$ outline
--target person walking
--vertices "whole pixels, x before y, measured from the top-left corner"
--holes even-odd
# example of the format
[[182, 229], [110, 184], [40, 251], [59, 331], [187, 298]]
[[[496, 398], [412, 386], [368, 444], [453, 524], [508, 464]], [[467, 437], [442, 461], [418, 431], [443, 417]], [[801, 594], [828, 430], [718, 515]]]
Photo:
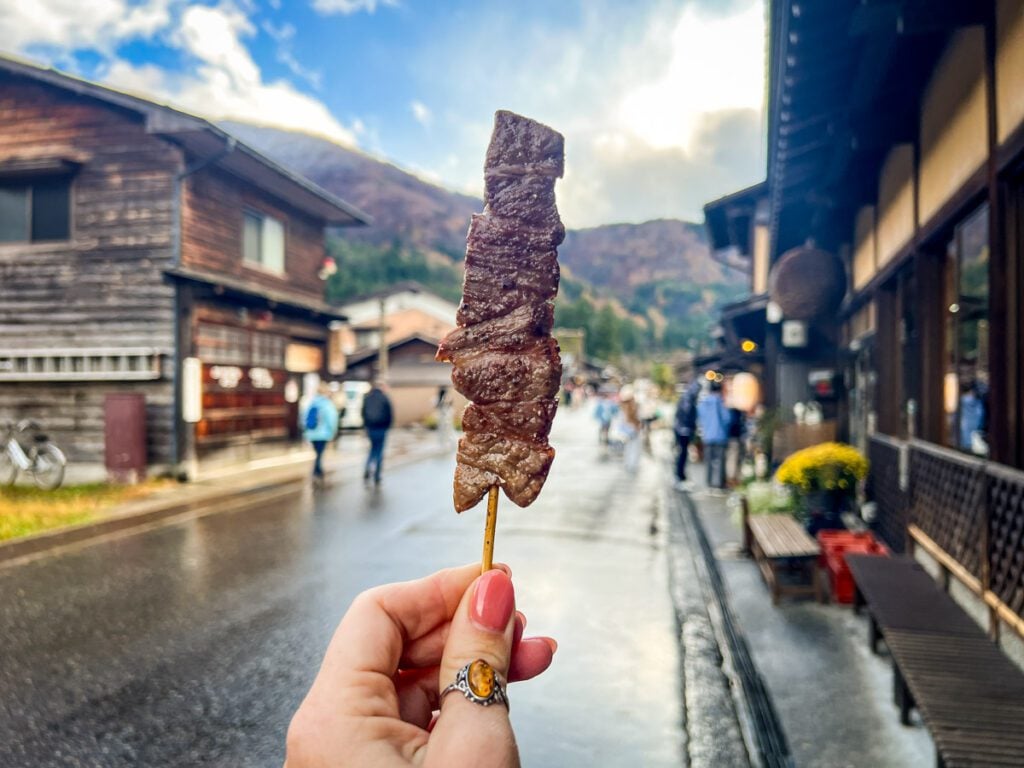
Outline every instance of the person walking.
[[443, 386], [439, 388], [436, 404], [438, 437], [441, 447], [446, 450], [454, 446], [453, 404], [452, 398], [447, 388]]
[[725, 455], [728, 438], [729, 414], [721, 396], [722, 384], [713, 380], [710, 385], [710, 390], [697, 404], [697, 420], [705, 450], [705, 459], [707, 470], [707, 484], [709, 488], [725, 489]]
[[690, 486], [686, 477], [686, 467], [690, 441], [696, 428], [697, 418], [696, 400], [697, 392], [686, 384], [678, 401], [675, 413], [673, 428], [678, 452], [675, 471], [677, 480], [677, 488], [681, 490], [688, 490]]
[[364, 397], [361, 412], [364, 426], [370, 441], [370, 448], [364, 471], [364, 481], [369, 482], [372, 473], [373, 480], [376, 485], [380, 485], [385, 442], [387, 433], [392, 425], [393, 419], [393, 411], [391, 402], [383, 390], [384, 385], [377, 380]]
[[633, 386], [626, 384], [620, 391], [619, 398], [620, 420], [619, 429], [625, 440], [624, 451], [623, 455], [625, 468], [632, 474], [637, 471], [642, 449], [641, 424], [638, 407]]
[[595, 406], [594, 411], [594, 416], [599, 424], [599, 444], [606, 447], [609, 443], [609, 433], [612, 422], [618, 411], [618, 407], [613, 401], [609, 393], [605, 392], [601, 392], [598, 396], [598, 401]]
[[320, 383], [317, 393], [304, 410], [301, 423], [305, 439], [311, 443], [315, 452], [315, 458], [312, 474], [313, 484], [322, 485], [324, 481], [322, 461], [327, 444], [336, 438], [339, 421], [339, 413], [330, 396], [331, 392], [327, 383]]

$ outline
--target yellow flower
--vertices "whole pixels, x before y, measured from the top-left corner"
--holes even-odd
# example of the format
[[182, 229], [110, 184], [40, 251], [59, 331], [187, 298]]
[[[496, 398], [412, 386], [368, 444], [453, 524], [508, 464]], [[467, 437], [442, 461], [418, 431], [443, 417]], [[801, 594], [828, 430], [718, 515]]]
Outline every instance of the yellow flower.
[[868, 472], [869, 466], [868, 460], [850, 445], [832, 442], [816, 445], [796, 452], [786, 459], [780, 467], [776, 476], [779, 482], [808, 491], [818, 488], [831, 490], [838, 487], [843, 489], [852, 488], [856, 482], [865, 478]]

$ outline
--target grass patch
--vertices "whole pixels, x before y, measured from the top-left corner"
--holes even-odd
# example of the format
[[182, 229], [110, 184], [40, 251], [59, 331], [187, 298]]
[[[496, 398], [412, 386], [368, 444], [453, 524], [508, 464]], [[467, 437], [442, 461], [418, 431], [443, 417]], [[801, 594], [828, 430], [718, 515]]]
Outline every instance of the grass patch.
[[101, 483], [65, 486], [49, 491], [28, 486], [0, 487], [0, 541], [29, 535], [45, 531], [83, 523], [102, 517], [104, 512], [121, 503], [142, 498], [172, 483], [167, 480], [153, 480], [128, 486]]

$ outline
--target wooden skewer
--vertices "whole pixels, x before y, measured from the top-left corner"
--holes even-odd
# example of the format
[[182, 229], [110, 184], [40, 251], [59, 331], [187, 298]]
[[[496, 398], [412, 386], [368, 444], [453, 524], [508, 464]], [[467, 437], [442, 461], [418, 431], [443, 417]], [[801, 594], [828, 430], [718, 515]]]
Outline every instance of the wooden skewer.
[[481, 574], [485, 573], [493, 567], [493, 554], [496, 526], [498, 499], [498, 485], [490, 487], [488, 495], [487, 512], [481, 570]]

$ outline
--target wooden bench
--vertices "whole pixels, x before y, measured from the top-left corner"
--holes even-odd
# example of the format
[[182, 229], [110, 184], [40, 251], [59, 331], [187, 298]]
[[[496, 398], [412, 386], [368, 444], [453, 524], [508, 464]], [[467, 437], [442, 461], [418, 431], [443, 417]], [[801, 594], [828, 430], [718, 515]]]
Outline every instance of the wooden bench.
[[889, 649], [894, 675], [894, 697], [903, 724], [908, 726], [911, 708], [916, 707], [934, 739], [939, 768], [959, 766], [1024, 766], [1024, 672], [1015, 666], [925, 570], [911, 558], [849, 554], [845, 558], [855, 582], [854, 610], [866, 607], [870, 618], [869, 638], [873, 652], [877, 652], [877, 639], [884, 639]]
[[[782, 514], [761, 515], [751, 516], [748, 511], [746, 499], [743, 499], [744, 544], [752, 554], [771, 592], [773, 604], [778, 604], [780, 594], [802, 595], [813, 594], [818, 601], [822, 601], [821, 581], [817, 574], [816, 563], [820, 550], [818, 543], [790, 516]], [[792, 583], [780, 576], [784, 572], [792, 570], [795, 565], [803, 577], [802, 583]]]

